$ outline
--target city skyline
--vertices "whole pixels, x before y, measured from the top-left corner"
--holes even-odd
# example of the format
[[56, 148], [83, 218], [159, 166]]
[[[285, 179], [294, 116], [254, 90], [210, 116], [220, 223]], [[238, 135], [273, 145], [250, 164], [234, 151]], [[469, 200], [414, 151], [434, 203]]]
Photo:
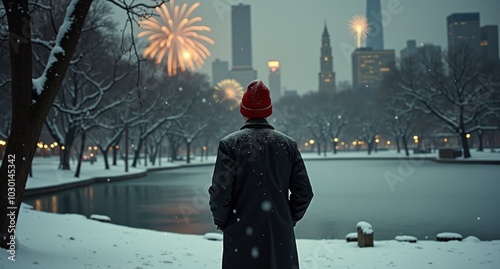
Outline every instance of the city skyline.
[[[330, 34], [337, 83], [348, 80], [351, 84], [351, 53], [355, 50], [356, 42], [351, 35], [348, 26], [349, 20], [355, 15], [366, 15], [366, 0], [352, 0], [348, 6], [339, 0], [318, 0], [312, 5], [305, 6], [302, 1], [292, 0], [287, 1], [281, 0], [272, 1], [256, 0], [250, 1], [224, 0], [202, 1], [196, 15], [201, 16], [206, 25], [210, 26], [212, 31], [206, 34], [216, 42], [209, 48], [212, 54], [199, 71], [212, 76], [211, 63], [218, 58], [222, 61], [228, 61], [231, 67], [231, 5], [250, 4], [252, 11], [252, 65], [257, 72], [258, 78], [267, 81], [267, 61], [274, 59], [281, 61], [281, 83], [284, 90], [297, 90], [299, 94], [317, 90], [317, 76], [319, 71], [318, 51], [321, 46], [321, 35], [323, 31], [325, 20]], [[445, 0], [437, 2], [430, 0], [380, 0], [384, 19], [384, 48], [395, 50], [399, 59], [399, 51], [406, 47], [406, 40], [416, 40], [418, 45], [422, 43], [431, 43], [447, 49], [447, 27], [446, 18], [453, 13], [480, 12], [480, 25], [500, 25], [500, 18], [496, 13], [500, 8], [500, 0], [482, 0], [474, 2], [463, 0]], [[125, 21], [124, 15], [117, 12], [116, 16], [121, 22]], [[187, 0], [186, 3], [194, 3], [194, 0]]]

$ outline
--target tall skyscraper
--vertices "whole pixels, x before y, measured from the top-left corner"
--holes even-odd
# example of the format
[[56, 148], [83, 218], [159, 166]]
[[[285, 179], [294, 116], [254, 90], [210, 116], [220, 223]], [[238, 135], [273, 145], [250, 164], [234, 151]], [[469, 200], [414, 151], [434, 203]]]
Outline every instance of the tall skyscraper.
[[378, 88], [385, 75], [395, 68], [395, 50], [374, 50], [371, 48], [358, 48], [352, 54], [352, 66], [353, 84], [353, 88], [358, 90], [363, 89]]
[[249, 83], [257, 78], [257, 74], [256, 70], [253, 70], [252, 63], [251, 26], [251, 20], [250, 5], [245, 5], [241, 4], [232, 7], [231, 12], [232, 50], [232, 68], [229, 76], [237, 81], [246, 88]]
[[414, 40], [408, 40], [407, 43], [407, 47], [406, 47], [400, 51], [400, 59], [403, 60], [408, 57], [415, 54], [417, 52], [416, 41]]
[[335, 92], [335, 74], [333, 70], [333, 61], [332, 50], [330, 42], [330, 37], [327, 29], [326, 22], [325, 24], [323, 34], [322, 34], [320, 62], [319, 83], [319, 91], [324, 91]]
[[448, 45], [448, 49], [452, 49], [461, 45], [467, 45], [475, 53], [479, 61], [480, 53], [480, 17], [479, 13], [455, 13], [448, 16], [447, 19]]
[[498, 31], [498, 25], [488, 25], [480, 28], [481, 34], [481, 39], [480, 43], [481, 49], [481, 61], [483, 65], [488, 63], [499, 62], [499, 54]]
[[228, 61], [221, 61], [217, 58], [212, 64], [212, 85], [214, 86], [221, 81], [228, 78], [229, 76], [229, 65]]
[[268, 61], [269, 81], [269, 87], [271, 94], [271, 98], [273, 102], [278, 102], [281, 97], [281, 85], [280, 66], [280, 62], [276, 60], [270, 60], [272, 61]]
[[381, 11], [381, 7], [380, 0], [367, 0], [367, 8], [366, 15], [367, 19], [370, 29], [370, 31], [367, 36], [366, 41], [366, 47], [370, 47], [374, 50], [383, 50], [384, 48], [383, 33], [383, 29]]

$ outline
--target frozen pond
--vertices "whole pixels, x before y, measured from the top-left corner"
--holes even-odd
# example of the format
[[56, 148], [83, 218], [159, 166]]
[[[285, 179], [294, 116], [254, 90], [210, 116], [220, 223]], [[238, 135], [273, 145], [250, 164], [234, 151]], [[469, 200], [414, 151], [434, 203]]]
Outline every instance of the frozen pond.
[[[438, 232], [456, 232], [465, 236], [474, 235], [483, 240], [500, 239], [500, 214], [498, 209], [500, 205], [500, 165], [443, 164], [430, 161], [386, 160], [325, 160], [321, 161], [306, 161], [315, 194], [312, 204], [304, 219], [296, 225], [297, 238], [344, 238], [347, 233], [354, 232], [356, 223], [362, 220], [370, 222], [374, 228], [376, 240], [393, 239], [397, 234], [413, 235], [420, 239], [434, 239]], [[113, 183], [101, 184], [25, 199], [27, 203], [34, 205], [37, 210], [61, 213], [75, 213], [85, 215], [100, 214], [109, 216], [113, 223], [135, 227], [171, 232], [201, 234], [215, 231], [208, 206], [208, 188], [213, 170], [212, 166], [185, 168], [152, 173], [144, 178]]]

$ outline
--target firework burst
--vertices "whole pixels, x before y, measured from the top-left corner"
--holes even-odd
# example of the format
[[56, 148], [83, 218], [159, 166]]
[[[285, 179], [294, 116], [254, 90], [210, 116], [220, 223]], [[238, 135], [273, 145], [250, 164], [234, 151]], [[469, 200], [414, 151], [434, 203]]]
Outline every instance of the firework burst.
[[362, 39], [367, 37], [367, 35], [370, 31], [371, 30], [368, 25], [367, 18], [364, 16], [360, 15], [356, 15], [351, 19], [349, 23], [349, 27], [353, 36], [356, 37], [357, 43], [357, 47], [360, 48], [361, 46], [361, 41]]
[[195, 66], [199, 68], [203, 65], [210, 52], [203, 43], [206, 42], [213, 45], [214, 41], [208, 37], [204, 36], [199, 32], [210, 31], [210, 27], [195, 24], [201, 21], [201, 17], [188, 18], [201, 3], [197, 2], [190, 7], [185, 2], [181, 7], [174, 4], [174, 0], [171, 0], [169, 9], [165, 4], [155, 8], [161, 20], [151, 17], [140, 21], [139, 24], [143, 31], [138, 34], [138, 38], [148, 36], [149, 46], [144, 50], [143, 55], [146, 58], [155, 59], [155, 64], [160, 64], [166, 55], [166, 68], [169, 76], [176, 75], [179, 68], [183, 72], [187, 68], [194, 70]]
[[228, 103], [228, 109], [231, 110], [239, 106], [240, 103], [243, 96], [243, 88], [240, 83], [233, 79], [226, 79], [219, 82], [215, 87], [215, 91], [213, 95], [214, 100], [218, 103]]

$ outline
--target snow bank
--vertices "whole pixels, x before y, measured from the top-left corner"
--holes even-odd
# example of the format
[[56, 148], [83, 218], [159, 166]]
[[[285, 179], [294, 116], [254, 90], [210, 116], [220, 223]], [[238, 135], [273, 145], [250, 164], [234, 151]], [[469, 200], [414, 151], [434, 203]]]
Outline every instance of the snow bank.
[[395, 239], [396, 241], [401, 242], [405, 242], [416, 243], [418, 241], [416, 237], [412, 236], [404, 235], [399, 235], [401, 236], [396, 236]]
[[111, 218], [109, 216], [94, 214], [92, 214], [89, 218], [89, 219], [94, 220], [95, 220], [103, 222], [111, 222]]
[[[16, 248], [16, 262], [8, 261], [5, 251], [0, 257], [0, 268], [27, 268], [34, 269], [49, 268], [53, 269], [104, 268], [171, 268], [176, 269], [197, 268], [216, 269], [221, 267], [222, 242], [209, 240], [199, 235], [185, 235], [132, 228], [90, 220], [83, 216], [72, 214], [55, 214], [31, 210], [23, 204], [19, 217]], [[420, 241], [414, 244], [403, 244], [393, 240], [377, 242], [377, 248], [358, 248], [355, 244], [347, 243], [343, 240], [297, 240], [299, 257], [301, 268], [398, 268], [413, 269], [436, 268], [470, 268], [489, 269], [500, 268], [500, 241], [467, 242], [452, 241], [445, 243], [430, 241]]]

